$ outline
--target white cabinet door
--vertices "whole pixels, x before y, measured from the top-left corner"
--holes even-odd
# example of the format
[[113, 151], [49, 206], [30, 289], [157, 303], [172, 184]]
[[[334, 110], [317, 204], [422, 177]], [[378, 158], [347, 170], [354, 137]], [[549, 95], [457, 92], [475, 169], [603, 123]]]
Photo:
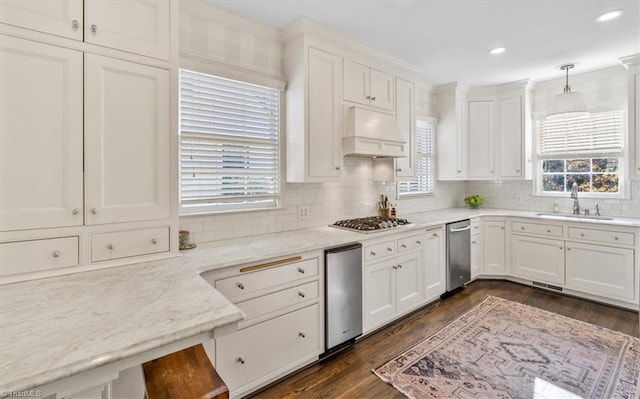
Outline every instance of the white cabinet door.
[[82, 52], [52, 46], [6, 36], [0, 36], [0, 217], [2, 230], [14, 230], [82, 225], [83, 191], [82, 179], [83, 157], [83, 130], [82, 121], [83, 105]]
[[423, 300], [423, 282], [421, 268], [422, 270], [422, 262], [421, 251], [413, 251], [405, 256], [398, 257], [395, 267], [396, 276], [397, 312], [402, 313], [414, 307]]
[[332, 54], [312, 48], [309, 50], [308, 97], [308, 163], [309, 177], [340, 177], [340, 167], [341, 153], [340, 149], [341, 131], [340, 126], [341, 122], [340, 85], [340, 66], [341, 58]]
[[171, 134], [169, 112], [169, 71], [91, 54], [85, 54], [85, 212], [86, 224], [96, 224], [169, 218], [169, 166], [170, 160], [169, 143]]
[[469, 177], [478, 178], [483, 177], [494, 178], [494, 133], [495, 101], [469, 101]]
[[416, 148], [415, 135], [415, 87], [413, 83], [398, 78], [396, 83], [397, 101], [397, 105], [396, 120], [399, 128], [403, 135], [404, 139], [407, 143], [407, 157], [396, 159], [396, 176], [402, 178], [415, 177]]
[[456, 99], [455, 104], [455, 114], [456, 124], [455, 128], [456, 140], [456, 177], [461, 178], [466, 178], [468, 173], [468, 160], [469, 138], [466, 133], [468, 124], [468, 115], [466, 107], [466, 101], [462, 99]]
[[0, 3], [0, 22], [46, 33], [78, 40], [83, 40], [83, 0], [2, 0]]
[[506, 273], [505, 260], [505, 221], [486, 220], [483, 224], [484, 235], [483, 237], [484, 245], [483, 249], [484, 255], [484, 265], [483, 274], [497, 274], [502, 275]]
[[470, 253], [471, 257], [471, 280], [476, 279], [480, 275], [483, 268], [482, 265], [483, 261], [482, 240], [482, 236], [479, 234], [471, 236], [471, 249]]
[[396, 302], [395, 259], [365, 266], [364, 270], [364, 318], [365, 330], [378, 326], [393, 318], [396, 312]]
[[366, 105], [370, 105], [370, 90], [369, 86], [370, 78], [370, 67], [344, 59], [343, 66], [343, 98], [344, 100]]
[[522, 177], [522, 161], [523, 119], [522, 99], [519, 95], [503, 99], [500, 99], [498, 103], [499, 127], [499, 155], [500, 165], [499, 172], [501, 177]]
[[635, 80], [635, 128], [632, 134], [635, 134], [635, 175], [640, 178], [640, 74], [636, 73], [634, 76]]
[[84, 31], [84, 38], [86, 42], [148, 56], [167, 60], [169, 59], [170, 39], [169, 29], [170, 25], [169, 12], [169, 1], [163, 0], [85, 0], [84, 16], [85, 20]]
[[518, 235], [512, 235], [511, 245], [512, 259], [511, 270], [513, 275], [527, 279], [547, 283], [564, 285], [565, 281], [565, 260], [564, 241], [531, 237]]
[[370, 71], [370, 94], [371, 106], [374, 107], [390, 111], [394, 111], [395, 101], [395, 83], [394, 76], [372, 69]]
[[444, 231], [442, 227], [438, 229], [430, 230], [426, 232], [426, 242], [424, 254], [425, 258], [424, 262], [425, 266], [425, 299], [430, 300], [434, 299], [445, 292], [445, 248]]
[[628, 302], [633, 302], [637, 295], [635, 291], [635, 285], [637, 281], [634, 270], [634, 251], [630, 249], [619, 248], [571, 242], [566, 242], [566, 287], [587, 293]]

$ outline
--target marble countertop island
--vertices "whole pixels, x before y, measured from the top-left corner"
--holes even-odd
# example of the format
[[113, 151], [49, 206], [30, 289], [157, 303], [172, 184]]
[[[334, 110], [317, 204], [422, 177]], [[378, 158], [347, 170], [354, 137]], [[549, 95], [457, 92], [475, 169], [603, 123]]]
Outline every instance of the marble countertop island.
[[[0, 289], [0, 392], [29, 389], [211, 330], [243, 318], [242, 312], [200, 277], [205, 271], [348, 244], [409, 230], [426, 228], [472, 217], [487, 216], [501, 216], [545, 218], [529, 211], [455, 208], [405, 215], [415, 225], [372, 234], [365, 234], [328, 227], [320, 227], [202, 244], [176, 258], [4, 285]], [[640, 227], [640, 219], [618, 218], [611, 221], [567, 218], [559, 220], [584, 223]]]

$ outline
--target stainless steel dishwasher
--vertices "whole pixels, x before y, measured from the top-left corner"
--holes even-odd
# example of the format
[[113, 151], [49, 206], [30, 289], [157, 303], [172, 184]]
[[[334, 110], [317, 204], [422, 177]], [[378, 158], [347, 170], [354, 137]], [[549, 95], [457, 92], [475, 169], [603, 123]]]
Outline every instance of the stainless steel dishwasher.
[[464, 220], [458, 222], [447, 224], [446, 235], [447, 258], [446, 277], [446, 291], [450, 292], [470, 281], [471, 258], [470, 255], [470, 220]]
[[356, 338], [362, 334], [363, 321], [362, 276], [362, 244], [354, 244], [347, 246], [331, 249], [325, 251], [325, 352], [321, 357], [326, 356], [354, 343]]

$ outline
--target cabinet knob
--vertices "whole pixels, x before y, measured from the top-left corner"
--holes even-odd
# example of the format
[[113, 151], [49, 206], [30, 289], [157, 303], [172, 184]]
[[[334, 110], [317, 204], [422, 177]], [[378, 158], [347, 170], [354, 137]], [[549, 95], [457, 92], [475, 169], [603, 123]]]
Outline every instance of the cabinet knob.
[[434, 237], [438, 237], [438, 233], [433, 233], [432, 236]]
[[90, 213], [94, 215], [98, 214], [97, 213], [97, 212], [96, 208], [91, 208]]
[[302, 338], [306, 338], [306, 334], [305, 333], [301, 331], [301, 332], [298, 333], [298, 336]]
[[474, 241], [470, 242], [475, 245], [476, 243], [475, 239]]
[[520, 173], [522, 171], [520, 169], [516, 169], [516, 173]]
[[371, 96], [366, 96], [366, 99], [369, 100], [371, 99]]
[[239, 357], [236, 359], [236, 363], [237, 362], [241, 364], [245, 364], [245, 360], [241, 357]]
[[551, 229], [547, 229], [546, 232], [549, 233], [551, 232]]
[[304, 274], [305, 272], [305, 270], [301, 267], [300, 267], [297, 269], [300, 274]]
[[340, 166], [336, 166], [338, 167], [335, 167], [335, 170], [339, 171], [340, 170]]
[[585, 234], [584, 233], [580, 233], [580, 236], [583, 237], [584, 237]]
[[559, 246], [559, 249], [563, 249], [563, 246]]
[[298, 296], [302, 297], [300, 298], [305, 298], [305, 296], [306, 296], [304, 292], [300, 291], [298, 292]]
[[503, 231], [505, 228], [504, 226], [500, 226], [500, 227]]
[[75, 215], [79, 214], [79, 208], [75, 208], [72, 210], [72, 214]]
[[569, 247], [567, 247], [567, 250], [570, 251], [572, 249]]
[[240, 282], [241, 283], [237, 283], [237, 287], [242, 290], [246, 289], [245, 288], [244, 284]]
[[417, 239], [416, 244], [420, 245], [422, 243], [419, 239], [418, 241]]
[[97, 32], [97, 25], [93, 24], [91, 26], [91, 32], [94, 34], [98, 33]]
[[520, 227], [521, 230], [525, 230], [525, 227], [523, 226]]
[[397, 168], [396, 171], [398, 172], [402, 172], [402, 168]]
[[77, 20], [73, 20], [72, 22], [72, 26], [73, 30], [78, 30], [79, 26], [79, 21]]
[[110, 242], [107, 246], [107, 247], [109, 250], [113, 250], [114, 249], [114, 245], [111, 243]]
[[376, 252], [372, 251], [370, 252], [371, 256], [376, 256]]
[[490, 170], [490, 173], [493, 174], [494, 172], [494, 170]]
[[391, 267], [395, 270], [397, 270], [397, 266], [396, 267], [395, 265]]
[[390, 247], [388, 247], [387, 250], [388, 252], [392, 252], [394, 250]]
[[52, 257], [56, 258], [60, 257], [61, 254], [60, 251], [56, 250], [52, 252]]
[[399, 263], [397, 266], [398, 269], [401, 269], [402, 267], [401, 263], [400, 265]]
[[157, 245], [157, 240], [154, 238], [152, 238], [151, 241], [151, 243], [155, 245], [156, 243]]
[[475, 231], [476, 230], [480, 228], [478, 226], [474, 226]]
[[370, 98], [372, 99], [370, 100], [375, 101], [376, 99], [376, 97], [374, 96]]
[[407, 248], [408, 247], [404, 244], [401, 244], [402, 249], [403, 248]]
[[614, 236], [614, 240], [619, 240], [619, 236]]
[[457, 173], [462, 173], [462, 170], [457, 170]]

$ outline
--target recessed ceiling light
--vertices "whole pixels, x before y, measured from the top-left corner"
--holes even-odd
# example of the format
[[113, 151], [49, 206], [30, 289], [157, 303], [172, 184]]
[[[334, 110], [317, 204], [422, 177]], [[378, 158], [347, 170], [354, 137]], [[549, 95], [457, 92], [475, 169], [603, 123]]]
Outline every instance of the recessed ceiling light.
[[491, 50], [490, 49], [490, 54], [496, 55], [499, 54], [503, 53], [507, 50], [505, 48], [501, 47], [497, 48], [495, 48]]
[[597, 23], [598, 22], [604, 22], [609, 21], [615, 19], [619, 17], [623, 14], [624, 10], [615, 10], [613, 11], [607, 12], [603, 14], [596, 18]]

